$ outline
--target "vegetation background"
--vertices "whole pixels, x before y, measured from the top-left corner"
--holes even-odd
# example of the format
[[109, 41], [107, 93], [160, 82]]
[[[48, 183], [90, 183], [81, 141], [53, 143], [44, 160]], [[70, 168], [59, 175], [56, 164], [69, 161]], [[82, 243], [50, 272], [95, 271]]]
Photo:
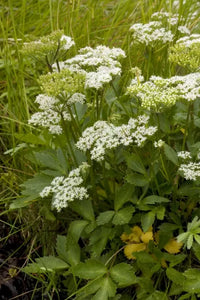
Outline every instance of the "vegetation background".
[[[129, 29], [132, 24], [140, 22], [145, 24], [153, 13], [161, 10], [171, 12], [175, 1], [171, 0], [113, 0], [65, 0], [2, 0], [0, 6], [0, 92], [0, 112], [1, 116], [0, 125], [0, 169], [1, 174], [0, 183], [1, 187], [0, 194], [0, 246], [5, 249], [0, 255], [4, 258], [0, 267], [6, 267], [7, 275], [14, 280], [20, 273], [20, 269], [28, 260], [32, 254], [44, 255], [54, 251], [54, 246], [57, 233], [64, 230], [61, 223], [52, 223], [50, 219], [46, 220], [37, 206], [11, 211], [9, 205], [20, 193], [21, 189], [20, 185], [27, 179], [32, 177], [37, 171], [38, 166], [25, 157], [26, 149], [32, 146], [27, 144], [23, 134], [32, 134], [32, 128], [27, 122], [31, 114], [37, 110], [34, 101], [40, 89], [37, 81], [43, 66], [35, 68], [31, 62], [25, 62], [20, 51], [24, 42], [35, 40], [58, 29], [63, 29], [66, 35], [71, 36], [76, 44], [71, 54], [76, 54], [78, 49], [88, 46], [94, 47], [98, 45], [105, 45], [111, 47], [120, 47], [126, 52], [127, 56], [123, 63], [124, 74], [133, 67], [138, 66], [144, 71], [148, 69], [147, 77], [155, 73], [164, 77], [174, 72], [173, 65], [170, 69], [160, 63], [165, 52], [159, 53], [155, 62], [150, 61], [148, 54], [144, 54], [140, 47], [133, 47]], [[178, 0], [179, 14], [186, 18], [191, 8], [195, 10], [197, 1], [191, 0]], [[27, 286], [34, 291], [30, 299], [36, 299], [37, 284], [35, 281]], [[15, 271], [13, 260], [19, 255], [24, 258], [22, 263], [17, 261], [18, 271]], [[67, 223], [73, 219], [73, 215], [68, 215]], [[5, 279], [0, 271], [0, 282]], [[199, 22], [198, 15], [193, 25]], [[128, 79], [124, 76], [124, 86]], [[49, 299], [54, 299], [52, 295], [48, 294]], [[26, 288], [20, 293], [27, 293]], [[8, 251], [9, 245], [11, 245], [12, 250]]]

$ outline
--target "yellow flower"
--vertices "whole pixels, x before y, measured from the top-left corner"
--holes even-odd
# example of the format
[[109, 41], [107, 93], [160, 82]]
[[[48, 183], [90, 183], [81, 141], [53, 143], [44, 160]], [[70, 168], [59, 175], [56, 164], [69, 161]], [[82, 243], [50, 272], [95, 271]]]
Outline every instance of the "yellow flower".
[[164, 248], [167, 252], [171, 254], [175, 254], [180, 252], [180, 249], [183, 245], [184, 244], [180, 242], [176, 242], [178, 241], [174, 238], [170, 239], [166, 245], [165, 244]]
[[150, 227], [148, 231], [145, 234], [139, 226], [135, 226], [132, 228], [132, 232], [129, 234], [123, 233], [121, 236], [122, 241], [126, 243], [127, 244], [124, 249], [124, 253], [127, 258], [130, 259], [135, 259], [135, 257], [131, 254], [134, 252], [138, 252], [143, 251], [147, 249], [147, 245], [151, 239], [152, 240], [153, 240], [153, 236], [152, 227]]
[[132, 255], [133, 252], [138, 252], [146, 250], [146, 247], [147, 245], [143, 243], [138, 243], [140, 244], [129, 244], [125, 246], [124, 251], [125, 256], [129, 259], [135, 259], [137, 258]]

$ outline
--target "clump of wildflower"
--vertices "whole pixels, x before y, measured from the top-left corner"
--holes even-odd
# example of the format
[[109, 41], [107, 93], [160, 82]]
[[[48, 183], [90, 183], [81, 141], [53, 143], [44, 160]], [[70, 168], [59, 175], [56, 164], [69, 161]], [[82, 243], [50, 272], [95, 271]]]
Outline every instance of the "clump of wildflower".
[[82, 92], [84, 90], [85, 78], [84, 74], [73, 72], [67, 69], [64, 69], [59, 72], [48, 73], [48, 74], [40, 76], [39, 82], [44, 93], [50, 96], [56, 97], [62, 95], [63, 95], [68, 98], [72, 96], [73, 94]]
[[172, 41], [174, 36], [170, 30], [166, 30], [163, 26], [162, 28], [162, 23], [158, 21], [152, 21], [146, 24], [138, 23], [137, 23], [133, 25], [130, 27], [130, 31], [134, 33], [132, 35], [134, 42], [147, 45], [151, 45], [153, 47], [157, 44], [164, 44], [168, 43]]
[[181, 164], [179, 168], [179, 172], [186, 180], [190, 180], [197, 181], [195, 180], [200, 179], [200, 162], [190, 162], [187, 164]]
[[191, 153], [188, 151], [179, 151], [178, 153], [177, 151], [177, 156], [185, 160], [193, 158], [191, 156]]
[[55, 56], [56, 53], [61, 50], [65, 50], [65, 51], [69, 49], [75, 44], [71, 37], [64, 35], [64, 31], [62, 30], [57, 30], [46, 36], [40, 38], [39, 40], [30, 42], [28, 43], [24, 43], [22, 50], [23, 54], [37, 56]]
[[82, 134], [82, 136], [79, 140], [76, 145], [79, 150], [85, 151], [89, 150], [93, 160], [102, 161], [104, 158], [107, 149], [113, 149], [121, 145], [127, 146], [133, 143], [137, 144], [140, 148], [142, 146], [149, 136], [153, 135], [156, 131], [158, 127], [148, 126], [149, 116], [142, 115], [135, 119], [131, 118], [128, 123], [120, 126], [115, 126], [105, 121], [97, 121], [93, 126], [86, 129]]
[[82, 200], [89, 197], [88, 196], [87, 190], [86, 188], [81, 186], [83, 182], [82, 172], [83, 172], [90, 166], [86, 163], [83, 163], [82, 165], [75, 169], [70, 172], [67, 178], [63, 176], [59, 177], [55, 177], [51, 183], [51, 185], [44, 188], [40, 194], [42, 198], [49, 196], [50, 194], [54, 194], [53, 195], [52, 207], [56, 208], [59, 212], [63, 208], [67, 207], [69, 202], [71, 202], [77, 199], [78, 200]]
[[190, 34], [190, 30], [184, 25], [177, 26], [181, 20], [182, 23], [186, 21], [181, 17], [180, 19], [178, 14], [172, 14], [168, 12], [156, 12], [151, 15], [150, 22], [145, 24], [139, 23], [134, 24], [130, 27], [130, 31], [133, 32], [133, 38], [134, 42], [148, 46], [155, 47], [155, 46], [168, 44], [174, 40], [175, 34], [177, 34], [177, 29], [179, 35], [182, 34], [187, 35], [185, 34]]
[[164, 108], [173, 106], [176, 102], [176, 101], [184, 99], [188, 101], [193, 101], [200, 96], [200, 88], [199, 84], [200, 80], [200, 73], [193, 73], [183, 76], [174, 76], [170, 78], [165, 79], [161, 77], [155, 76], [150, 77], [149, 81], [143, 83], [139, 83], [134, 82], [127, 88], [127, 92], [130, 96], [134, 96], [138, 97], [141, 101], [141, 106], [149, 110], [152, 109], [159, 112], [163, 110]]
[[191, 70], [198, 70], [200, 65], [200, 34], [191, 34], [193, 35], [183, 37], [178, 40], [174, 46], [170, 48], [170, 52], [169, 59], [170, 61], [178, 64], [184, 67], [188, 67]]
[[28, 123], [33, 125], [36, 126], [40, 126], [44, 128], [47, 128], [51, 134], [55, 134], [57, 135], [62, 134], [62, 121], [71, 121], [71, 115], [69, 111], [68, 112], [68, 107], [76, 103], [81, 103], [81, 104], [85, 102], [85, 95], [80, 93], [75, 93], [70, 97], [69, 95], [68, 99], [65, 94], [64, 97], [60, 97], [58, 98], [49, 96], [45, 94], [39, 94], [36, 98], [35, 103], [39, 104], [39, 108], [41, 111], [34, 113], [29, 120]]
[[[125, 57], [125, 53], [122, 49], [118, 48], [111, 48], [104, 46], [99, 46], [94, 49], [90, 47], [86, 47], [79, 50], [79, 54], [74, 57], [67, 60], [63, 62], [59, 62], [60, 69], [68, 69], [72, 71], [76, 71], [78, 73], [85, 74], [86, 79], [85, 82], [85, 88], [93, 88], [98, 89], [102, 88], [104, 84], [109, 83], [113, 78], [113, 77], [121, 74], [121, 65], [119, 61], [120, 59]], [[52, 66], [57, 70], [57, 65]]]

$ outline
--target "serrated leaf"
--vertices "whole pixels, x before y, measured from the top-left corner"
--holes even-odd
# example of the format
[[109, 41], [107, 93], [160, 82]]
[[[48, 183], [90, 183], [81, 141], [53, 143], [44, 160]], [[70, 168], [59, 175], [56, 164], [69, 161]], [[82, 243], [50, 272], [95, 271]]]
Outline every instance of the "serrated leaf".
[[141, 219], [141, 223], [143, 231], [145, 232], [151, 227], [154, 222], [155, 218], [155, 212], [151, 211], [149, 212], [144, 215], [142, 215]]
[[45, 257], [36, 258], [36, 262], [34, 263], [28, 264], [24, 269], [23, 267], [24, 272], [29, 273], [39, 273], [52, 272], [58, 270], [66, 269], [70, 266], [68, 264], [59, 258], [52, 256], [43, 256]]
[[109, 223], [115, 213], [114, 211], [105, 211], [107, 212], [100, 213], [98, 217], [97, 218], [97, 223], [99, 226], [102, 225]]
[[68, 230], [68, 234], [69, 234], [73, 237], [76, 242], [78, 242], [79, 239], [82, 232], [88, 223], [88, 221], [84, 220], [79, 220], [75, 221], [71, 222], [71, 223]]
[[31, 133], [23, 134], [15, 133], [14, 135], [17, 139], [26, 143], [38, 145], [45, 145], [46, 143], [46, 141], [45, 141], [41, 138], [40, 137], [35, 135]]
[[125, 178], [127, 182], [136, 186], [142, 187], [147, 185], [149, 182], [148, 178], [144, 177], [145, 176], [140, 174], [134, 173], [128, 173]]
[[95, 295], [92, 299], [93, 300], [106, 300], [110, 297], [114, 297], [116, 293], [116, 286], [112, 280], [111, 278], [107, 277], [102, 279], [102, 286]]
[[91, 200], [85, 199], [81, 200], [76, 200], [72, 202], [70, 202], [69, 206], [76, 212], [85, 219], [90, 221], [94, 221], [95, 219], [93, 208]]
[[200, 236], [196, 234], [195, 233], [194, 237], [197, 243], [200, 244]]
[[155, 210], [156, 216], [158, 220], [163, 220], [165, 216], [165, 207], [161, 206], [159, 208], [158, 206]]
[[138, 172], [142, 174], [146, 174], [146, 170], [139, 156], [133, 153], [132, 154], [126, 153], [125, 152], [125, 156], [126, 162], [127, 164], [130, 169], [136, 172]]
[[35, 152], [34, 154], [36, 159], [42, 166], [55, 170], [57, 170], [65, 174], [67, 171], [67, 167], [66, 160], [64, 164], [63, 163], [63, 156], [59, 153], [61, 152], [57, 150], [57, 152], [53, 150], [44, 150], [46, 151]]
[[42, 174], [38, 173], [34, 175], [34, 177], [27, 180], [21, 184], [22, 189], [23, 187], [22, 194], [27, 196], [36, 195], [36, 193], [39, 197], [39, 193], [47, 186], [50, 185], [53, 178], [49, 176]]
[[194, 243], [193, 246], [193, 250], [195, 254], [195, 255], [200, 262], [200, 245], [196, 243]]
[[90, 259], [84, 263], [80, 263], [73, 268], [73, 273], [74, 275], [84, 279], [94, 279], [100, 276], [102, 276], [107, 272], [107, 268], [101, 263], [100, 262], [93, 259]]
[[133, 192], [134, 192], [134, 186], [133, 186], [129, 184], [125, 184], [122, 186], [117, 188], [115, 195], [114, 206], [114, 207], [116, 211], [120, 209], [125, 203], [131, 200]]
[[112, 278], [115, 282], [117, 282], [119, 288], [128, 286], [136, 283], [137, 281], [137, 279], [135, 275], [134, 270], [131, 266], [131, 265], [125, 263], [121, 263], [116, 265], [110, 269], [110, 274]]
[[88, 299], [88, 296], [95, 293], [102, 287], [103, 279], [102, 277], [95, 279], [88, 282], [89, 283], [85, 285], [84, 288], [81, 293], [80, 293], [76, 296], [76, 300], [84, 300]]
[[170, 200], [164, 197], [159, 196], [155, 195], [150, 195], [152, 196], [145, 197], [142, 201], [143, 204], [151, 204], [162, 203], [166, 203], [170, 201]]
[[110, 234], [111, 236], [113, 230], [110, 228], [103, 227], [99, 227], [95, 229], [90, 236], [90, 239], [89, 246], [91, 250], [92, 254], [93, 257], [97, 257], [100, 256], [102, 251], [104, 250], [108, 240], [110, 238]]
[[165, 144], [164, 145], [164, 152], [166, 156], [168, 159], [169, 160], [176, 165], [178, 165], [178, 159], [176, 151], [171, 147], [169, 145]]
[[112, 223], [115, 225], [121, 225], [129, 223], [130, 220], [134, 211], [135, 211], [135, 208], [133, 206], [129, 206], [127, 207], [126, 207], [116, 212], [113, 218]]
[[149, 296], [145, 299], [148, 300], [162, 300], [160, 299], [164, 300], [168, 300], [168, 299], [167, 295], [163, 292], [159, 291], [156, 291], [154, 292]]
[[64, 260], [67, 261], [67, 253], [66, 249], [67, 245], [67, 240], [66, 236], [57, 235], [56, 246], [56, 250], [59, 257]]
[[11, 203], [9, 207], [10, 210], [15, 209], [21, 208], [25, 207], [29, 205], [35, 200], [38, 198], [38, 194], [32, 194], [34, 195], [22, 197], [18, 198]]
[[67, 235], [66, 252], [66, 259], [69, 264], [73, 266], [77, 265], [80, 261], [80, 257], [81, 251], [79, 246], [77, 242], [74, 237], [70, 234]]
[[173, 268], [168, 268], [166, 271], [167, 277], [176, 284], [180, 285], [184, 285], [186, 280], [185, 279], [184, 275]]

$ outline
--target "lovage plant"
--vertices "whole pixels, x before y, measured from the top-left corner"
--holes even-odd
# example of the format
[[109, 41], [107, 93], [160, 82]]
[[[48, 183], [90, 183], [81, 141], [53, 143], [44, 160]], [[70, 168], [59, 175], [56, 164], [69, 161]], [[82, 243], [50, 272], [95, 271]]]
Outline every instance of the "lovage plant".
[[[200, 110], [200, 72], [195, 64], [195, 73], [181, 74], [163, 78], [155, 74], [145, 80], [139, 68], [135, 67], [128, 74], [134, 74], [135, 78], [129, 78], [126, 88], [123, 84], [122, 62], [126, 55], [121, 48], [110, 48], [102, 45], [94, 48], [88, 47], [79, 50], [77, 55], [71, 57], [68, 50], [74, 45], [74, 41], [60, 30], [37, 41], [25, 44], [21, 53], [38, 58], [47, 66], [48, 74], [42, 73], [38, 81], [41, 91], [35, 100], [39, 110], [32, 115], [28, 122], [33, 130], [35, 139], [40, 139], [45, 142], [29, 148], [29, 156], [38, 166], [38, 171], [33, 178], [23, 184], [22, 196], [11, 204], [11, 209], [29, 206], [43, 207], [44, 217], [60, 224], [60, 228], [67, 227], [67, 231], [58, 232], [55, 248], [57, 254], [49, 252], [47, 256], [38, 258], [24, 268], [25, 272], [33, 275], [42, 273], [47, 282], [47, 290], [56, 290], [58, 295], [61, 289], [65, 290], [67, 299], [178, 299], [197, 299], [200, 292], [200, 274], [198, 269], [200, 257], [199, 222], [200, 148], [199, 122]], [[153, 51], [174, 40], [180, 37], [177, 31], [187, 36], [171, 48], [170, 60], [181, 65], [185, 46], [187, 53], [187, 65], [192, 66], [193, 50], [199, 59], [197, 48], [198, 38], [187, 47], [186, 40], [195, 40], [183, 23], [174, 29], [180, 20], [178, 16], [170, 16], [170, 24], [166, 23], [169, 15], [161, 13], [152, 15], [152, 20], [148, 25], [136, 24], [131, 27], [135, 41], [152, 47]], [[139, 30], [144, 33], [141, 37]]]

